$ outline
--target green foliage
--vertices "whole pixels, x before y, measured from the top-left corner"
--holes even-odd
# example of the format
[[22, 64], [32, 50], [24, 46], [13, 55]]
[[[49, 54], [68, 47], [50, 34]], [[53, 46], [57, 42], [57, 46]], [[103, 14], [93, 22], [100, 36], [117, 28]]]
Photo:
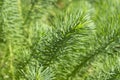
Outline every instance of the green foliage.
[[32, 63], [26, 66], [25, 71], [21, 70], [21, 73], [25, 74], [22, 76], [24, 77], [19, 79], [23, 80], [53, 80], [53, 74], [51, 70], [50, 70], [48, 66], [46, 69], [42, 69], [44, 68], [41, 66], [39, 66], [38, 62], [33, 62], [35, 63]]
[[0, 80], [119, 80], [120, 78], [120, 20], [120, 9], [119, 11], [120, 4], [120, 0], [67, 0], [69, 1], [61, 0], [0, 0]]

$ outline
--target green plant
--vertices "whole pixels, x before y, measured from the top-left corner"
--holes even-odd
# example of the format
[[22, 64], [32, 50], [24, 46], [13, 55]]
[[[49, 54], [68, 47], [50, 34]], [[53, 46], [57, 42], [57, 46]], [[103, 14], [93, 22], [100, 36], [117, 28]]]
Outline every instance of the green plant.
[[66, 1], [62, 0], [0, 0], [0, 58], [0, 80], [119, 80], [120, 78], [120, 25], [120, 12], [119, 8], [120, 2], [119, 0], [70, 0]]

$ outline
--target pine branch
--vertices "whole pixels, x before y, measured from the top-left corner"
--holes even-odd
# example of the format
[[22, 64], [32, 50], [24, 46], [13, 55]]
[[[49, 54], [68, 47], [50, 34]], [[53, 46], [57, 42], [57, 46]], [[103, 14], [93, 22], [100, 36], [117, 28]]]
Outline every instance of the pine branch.
[[[100, 44], [96, 44], [101, 46], [97, 47], [99, 48], [92, 48], [96, 50], [88, 51], [89, 52], [85, 54], [87, 54], [87, 56], [83, 58], [84, 59], [80, 61], [82, 62], [78, 64], [80, 65], [75, 66], [74, 70], [70, 73], [72, 74], [69, 74], [67, 79], [70, 79], [68, 78], [72, 76], [73, 78], [81, 69], [87, 65], [91, 64], [96, 57], [96, 56], [103, 55], [105, 55], [101, 53], [106, 53], [107, 49], [108, 46], [115, 42], [118, 42], [119, 41], [119, 36], [120, 38], [119, 33], [120, 28], [115, 25], [112, 24], [116, 24], [114, 23], [119, 24], [117, 22], [113, 23], [115, 22], [111, 21], [112, 20], [111, 17], [108, 21], [107, 19], [108, 22], [110, 20], [111, 24], [110, 26], [107, 26], [107, 28], [103, 27], [101, 27], [105, 29], [102, 29], [106, 31], [107, 30], [110, 30], [108, 31], [107, 31], [108, 33], [107, 35], [107, 33], [103, 35], [99, 34], [96, 34], [98, 35], [94, 37], [97, 38], [95, 37], [99, 38], [96, 40], [94, 40]], [[98, 41], [102, 38], [99, 37], [103, 37], [104, 35], [105, 37], [104, 41]], [[109, 34], [109, 32], [110, 31], [111, 31], [112, 29], [113, 33]], [[112, 18], [114, 18], [113, 16]], [[104, 33], [103, 31], [102, 33]], [[116, 37], [117, 35], [118, 37]]]
[[[4, 45], [6, 46], [4, 47], [5, 49], [6, 50], [4, 55], [6, 56], [3, 62], [6, 63], [11, 63], [6, 65], [5, 65], [7, 69], [9, 67], [10, 68], [9, 73], [5, 73], [5, 75], [8, 75], [10, 79], [15, 80], [15, 69], [14, 62], [16, 61], [14, 61], [16, 57], [17, 50], [18, 50], [21, 48], [17, 46], [21, 46], [21, 42], [23, 41], [22, 38], [23, 38], [22, 33], [22, 29], [21, 31], [22, 25], [22, 21], [21, 12], [20, 14], [18, 7], [19, 9], [19, 0], [15, 1], [17, 0], [10, 0], [12, 1], [6, 0], [4, 0], [4, 2], [1, 8], [1, 19], [3, 22], [1, 26], [2, 26], [3, 31], [2, 35], [3, 33], [3, 38], [5, 42]], [[16, 45], [17, 47], [15, 50]], [[4, 69], [5, 68], [1, 69], [4, 70]]]
[[[105, 50], [109, 44], [110, 45], [113, 41], [110, 41], [108, 44], [97, 49], [93, 52], [93, 51], [89, 51], [90, 53], [87, 53], [87, 56], [83, 58], [82, 62], [80, 64], [74, 67], [74, 70], [71, 72], [72, 73], [67, 76], [67, 79], [69, 79], [69, 77], [75, 77], [76, 74], [84, 67], [85, 67], [85, 65], [88, 65], [88, 61], [90, 65], [94, 59], [94, 58], [96, 58], [96, 56], [100, 55], [101, 53], [105, 53]], [[91, 54], [92, 53], [92, 54]]]
[[[57, 20], [62, 22], [58, 25], [57, 24], [53, 25], [57, 28], [57, 27], [60, 27], [60, 29], [58, 28], [57, 31], [53, 32], [52, 33], [50, 37], [48, 38], [51, 38], [51, 41], [45, 39], [44, 41], [44, 38], [42, 43], [44, 43], [42, 46], [41, 44], [39, 48], [40, 48], [42, 49], [38, 49], [40, 53], [40, 56], [44, 56], [46, 56], [42, 58], [42, 57], [41, 58], [42, 60], [40, 61], [44, 61], [41, 63], [44, 64], [48, 66], [54, 63], [55, 60], [56, 62], [56, 60], [60, 55], [64, 55], [64, 51], [63, 53], [65, 46], [66, 44], [67, 46], [67, 42], [71, 39], [73, 35], [83, 35], [79, 33], [79, 29], [83, 30], [81, 29], [83, 28], [77, 28], [80, 23], [81, 25], [84, 24], [84, 17], [81, 15], [84, 15], [80, 13], [82, 12], [79, 12], [75, 13], [69, 16], [70, 15], [68, 15], [70, 19], [70, 21], [63, 22], [62, 20]], [[72, 18], [75, 14], [75, 17], [74, 18], [76, 19], [72, 19]], [[42, 48], [43, 47], [45, 46], [45, 49]], [[34, 56], [34, 55], [35, 54], [31, 55]], [[82, 22], [83, 20], [83, 24]], [[77, 31], [78, 29], [78, 33]], [[71, 24], [68, 24], [69, 23]], [[65, 26], [62, 26], [63, 25]], [[48, 57], [50, 58], [47, 58]]]
[[[14, 80], [18, 79], [23, 80], [35, 80], [33, 79], [40, 80], [115, 80], [119, 80], [120, 78], [119, 64], [120, 60], [120, 44], [120, 15], [119, 17], [120, 12], [119, 7], [120, 1], [118, 0], [79, 0], [66, 1], [62, 0], [0, 0], [0, 69], [0, 80], [4, 80], [9, 79]], [[50, 16], [50, 21], [48, 20]]]
[[24, 77], [23, 79], [28, 80], [53, 80], [54, 78], [54, 76], [49, 67], [48, 67], [45, 69], [44, 70], [42, 66], [39, 66], [38, 62], [33, 61], [35, 62], [33, 62], [32, 60], [30, 64], [26, 66], [26, 70], [24, 71], [22, 70], [20, 71]]

